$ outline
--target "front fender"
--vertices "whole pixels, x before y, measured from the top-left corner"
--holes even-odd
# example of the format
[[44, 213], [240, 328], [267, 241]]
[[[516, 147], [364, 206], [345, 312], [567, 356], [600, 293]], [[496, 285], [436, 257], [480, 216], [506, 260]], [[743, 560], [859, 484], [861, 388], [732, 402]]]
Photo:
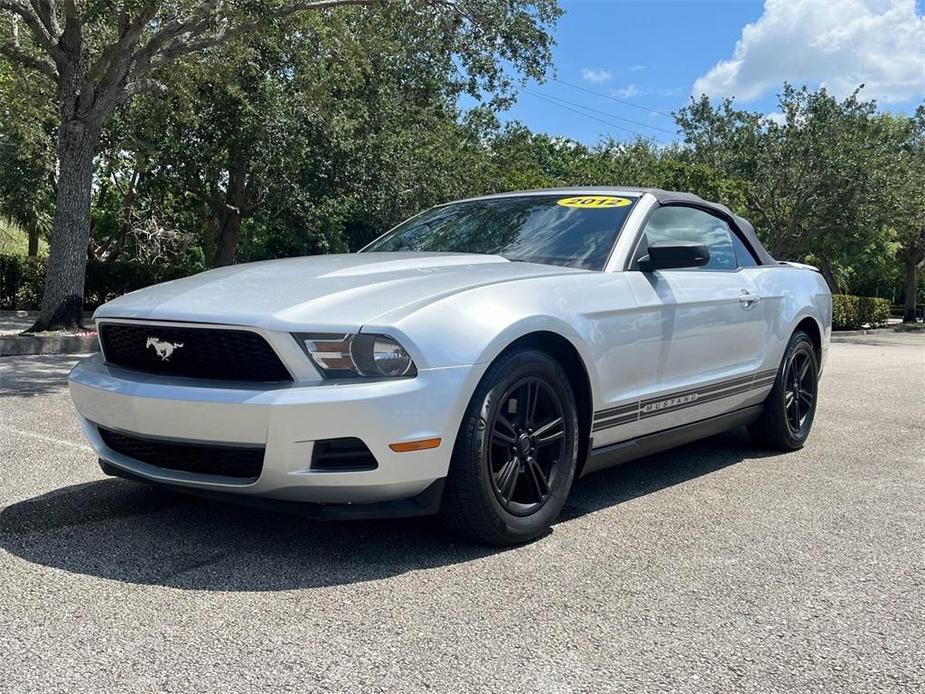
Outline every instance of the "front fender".
[[388, 317], [364, 326], [363, 331], [387, 333], [398, 339], [411, 354], [419, 368], [437, 368], [490, 363], [516, 340], [536, 332], [552, 332], [568, 341], [580, 355], [594, 393], [599, 381], [594, 349], [596, 334], [592, 318], [596, 302], [588, 297], [610, 294], [611, 298], [606, 303], [609, 309], [615, 303], [613, 296], [624, 296], [628, 309], [633, 299], [628, 292], [620, 293], [626, 285], [617, 274], [578, 273], [568, 277], [544, 278], [482, 287], [441, 299], [393, 320]]

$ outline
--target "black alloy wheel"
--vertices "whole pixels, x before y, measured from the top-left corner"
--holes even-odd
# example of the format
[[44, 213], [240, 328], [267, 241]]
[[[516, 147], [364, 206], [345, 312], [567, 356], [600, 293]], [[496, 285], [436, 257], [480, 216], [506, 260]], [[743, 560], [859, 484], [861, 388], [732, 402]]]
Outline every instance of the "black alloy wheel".
[[795, 436], [802, 436], [807, 423], [811, 422], [815, 407], [817, 383], [812, 354], [805, 351], [797, 351], [792, 356], [784, 376], [784, 404], [786, 411], [786, 419], [789, 430]]
[[523, 347], [504, 353], [489, 367], [472, 396], [462, 421], [454, 448], [440, 510], [442, 520], [451, 531], [470, 539], [501, 546], [528, 542], [545, 534], [562, 509], [577, 469], [579, 425], [575, 399], [569, 379], [561, 367], [548, 353]]
[[489, 459], [494, 491], [502, 508], [514, 515], [527, 516], [539, 510], [548, 500], [566, 452], [565, 423], [562, 403], [558, 395], [546, 381], [536, 376], [528, 376], [514, 384], [500, 399], [500, 405], [495, 411], [491, 424], [491, 441]]
[[786, 349], [774, 384], [764, 403], [763, 411], [757, 420], [748, 426], [749, 433], [756, 444], [773, 450], [792, 451], [803, 447], [811, 431], [818, 399], [818, 364], [816, 350], [810, 337], [804, 331], [797, 331], [791, 336]]

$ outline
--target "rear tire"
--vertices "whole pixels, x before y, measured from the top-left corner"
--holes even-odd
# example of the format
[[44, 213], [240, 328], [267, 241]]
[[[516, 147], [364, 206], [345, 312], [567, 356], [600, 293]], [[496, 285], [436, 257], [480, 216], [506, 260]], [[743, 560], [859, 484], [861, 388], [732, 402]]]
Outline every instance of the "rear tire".
[[498, 546], [513, 545], [528, 542], [544, 534], [560, 513], [570, 489], [577, 465], [578, 419], [574, 396], [567, 377], [561, 367], [546, 353], [525, 348], [505, 354], [489, 367], [467, 407], [455, 445], [440, 513], [444, 524], [453, 532], [466, 538]]
[[791, 336], [773, 387], [765, 402], [762, 416], [748, 427], [749, 434], [756, 445], [774, 450], [791, 451], [801, 449], [808, 438], [814, 418], [818, 396], [818, 364], [815, 349], [809, 336], [804, 331], [797, 331]]

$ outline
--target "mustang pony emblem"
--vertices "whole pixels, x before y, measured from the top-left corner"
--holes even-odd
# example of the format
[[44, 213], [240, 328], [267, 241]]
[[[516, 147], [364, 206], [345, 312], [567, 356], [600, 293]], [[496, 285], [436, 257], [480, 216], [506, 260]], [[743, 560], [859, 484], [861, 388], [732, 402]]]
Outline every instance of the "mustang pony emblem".
[[181, 343], [172, 343], [163, 341], [156, 337], [148, 337], [146, 343], [146, 348], [153, 347], [155, 351], [162, 361], [167, 361], [171, 357], [175, 350], [182, 348], [185, 344]]

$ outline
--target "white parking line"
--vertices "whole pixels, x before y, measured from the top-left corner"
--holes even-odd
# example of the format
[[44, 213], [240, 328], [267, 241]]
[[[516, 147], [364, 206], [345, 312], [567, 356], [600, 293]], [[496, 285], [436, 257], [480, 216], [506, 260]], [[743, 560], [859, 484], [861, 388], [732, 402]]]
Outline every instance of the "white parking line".
[[90, 446], [59, 438], [6, 426], [0, 425], [0, 431], [6, 431], [23, 436], [38, 439], [47, 442], [65, 446], [96, 454]]

